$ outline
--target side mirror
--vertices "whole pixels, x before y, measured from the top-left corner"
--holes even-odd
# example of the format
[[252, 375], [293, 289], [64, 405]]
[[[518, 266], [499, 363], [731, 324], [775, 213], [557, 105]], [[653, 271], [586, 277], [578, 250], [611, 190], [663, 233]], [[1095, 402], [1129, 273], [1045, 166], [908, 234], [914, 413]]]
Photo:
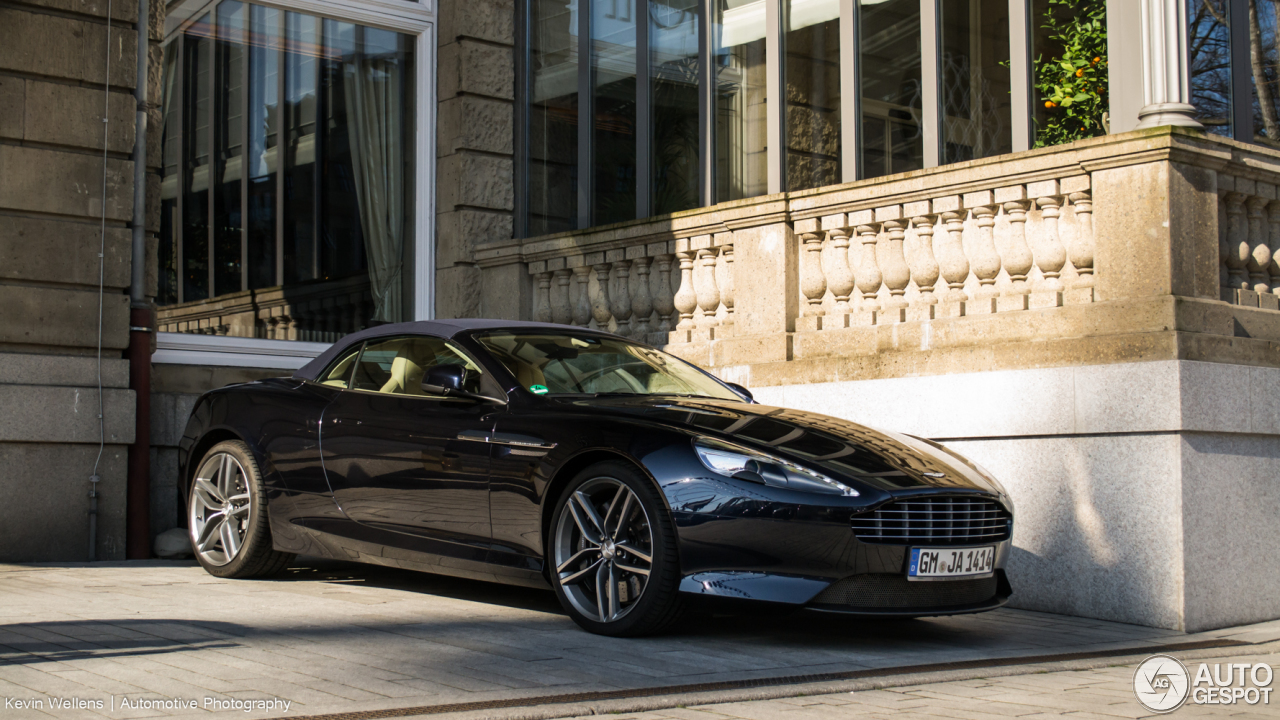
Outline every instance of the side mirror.
[[442, 389], [445, 393], [462, 391], [467, 369], [463, 365], [447, 364], [435, 366], [428, 370], [423, 381], [423, 386], [431, 386]]
[[486, 396], [468, 391], [463, 388], [468, 371], [464, 366], [453, 364], [432, 366], [427, 372], [422, 383], [424, 389], [432, 393], [453, 398], [463, 398], [483, 402], [498, 404], [506, 404], [505, 400]]
[[749, 402], [754, 402], [754, 398], [751, 392], [745, 387], [739, 384], [729, 382], [731, 383], [726, 383], [729, 387], [746, 398]]

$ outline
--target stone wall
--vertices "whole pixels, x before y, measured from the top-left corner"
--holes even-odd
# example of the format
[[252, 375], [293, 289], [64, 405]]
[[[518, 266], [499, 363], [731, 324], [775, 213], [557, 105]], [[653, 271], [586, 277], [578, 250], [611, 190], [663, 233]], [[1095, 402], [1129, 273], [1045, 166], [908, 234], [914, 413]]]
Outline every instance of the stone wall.
[[514, 197], [512, 178], [514, 73], [513, 56], [515, 8], [511, 0], [444, 0], [439, 6], [437, 191], [436, 240], [436, 315], [442, 318], [481, 316], [480, 273], [475, 264], [473, 249], [480, 243], [512, 237]]
[[[124, 557], [126, 446], [134, 440], [134, 392], [128, 388], [128, 363], [122, 352], [128, 343], [133, 167], [130, 157], [135, 137], [136, 3], [113, 2], [108, 46], [106, 1], [29, 0], [0, 6], [0, 461], [11, 470], [0, 480], [0, 561], [83, 560], [88, 556], [89, 479], [96, 462], [101, 479], [96, 554], [100, 560]], [[102, 260], [102, 365], [97, 364], [101, 225], [104, 206], [107, 227]], [[150, 37], [158, 42], [163, 8], [155, 2]], [[99, 373], [101, 377], [104, 447], [99, 461]], [[107, 122], [104, 197], [104, 105]], [[150, 83], [153, 97], [159, 90], [158, 71]], [[152, 212], [149, 223], [155, 231], [159, 216]], [[150, 57], [158, 68], [158, 44]], [[149, 157], [159, 158], [157, 140]]]

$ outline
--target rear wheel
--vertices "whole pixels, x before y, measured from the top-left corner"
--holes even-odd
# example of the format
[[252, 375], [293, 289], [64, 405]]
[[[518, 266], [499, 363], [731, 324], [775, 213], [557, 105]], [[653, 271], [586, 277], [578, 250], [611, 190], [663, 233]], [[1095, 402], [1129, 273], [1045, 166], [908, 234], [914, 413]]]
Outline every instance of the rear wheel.
[[629, 464], [611, 461], [594, 465], [581, 472], [567, 486], [557, 502], [550, 541], [551, 580], [563, 607], [580, 626], [593, 633], [615, 636], [639, 636], [661, 632], [678, 620], [683, 606], [678, 594], [679, 572], [675, 532], [669, 514], [649, 479]]
[[188, 497], [188, 527], [194, 556], [211, 575], [228, 578], [245, 578], [270, 576], [284, 569], [295, 558], [293, 554], [273, 550], [264, 487], [258, 466], [247, 445], [240, 441], [226, 441], [216, 445], [207, 452], [195, 473]]

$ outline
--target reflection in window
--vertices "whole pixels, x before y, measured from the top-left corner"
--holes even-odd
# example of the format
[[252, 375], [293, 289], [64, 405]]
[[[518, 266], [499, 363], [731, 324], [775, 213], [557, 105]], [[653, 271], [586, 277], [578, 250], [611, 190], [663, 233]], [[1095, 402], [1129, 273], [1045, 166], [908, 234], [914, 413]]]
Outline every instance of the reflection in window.
[[1190, 79], [1192, 103], [1197, 109], [1196, 119], [1204, 125], [1208, 133], [1231, 137], [1231, 81], [1228, 0], [1187, 0], [1189, 4], [1188, 12], [1189, 28], [1188, 32]]
[[1249, 29], [1250, 45], [1249, 54], [1251, 66], [1252, 86], [1253, 130], [1252, 137], [1254, 141], [1280, 147], [1280, 72], [1277, 67], [1280, 62], [1280, 29], [1276, 3], [1267, 1], [1249, 0]]
[[1012, 152], [1012, 139], [1009, 58], [1009, 20], [1007, 0], [943, 0], [940, 4], [941, 22], [941, 98], [943, 109], [943, 163], [960, 162]]
[[920, 3], [916, 0], [889, 0], [878, 4], [860, 4], [862, 108], [862, 176], [868, 178], [920, 169], [923, 165]]
[[649, 0], [652, 116], [652, 210], [656, 215], [694, 208], [699, 205], [699, 71], [698, 0]]
[[161, 266], [181, 267], [181, 283], [161, 277], [159, 322], [162, 330], [283, 339], [330, 341], [375, 322], [393, 322], [404, 318], [405, 260], [413, 214], [406, 202], [413, 171], [413, 39], [407, 35], [226, 0], [207, 16], [188, 27], [171, 47], [166, 79]]
[[839, 24], [840, 4], [838, 0], [787, 0], [787, 30], [784, 41], [786, 52], [786, 169], [788, 190], [802, 190], [841, 182], [840, 93], [840, 53]]
[[721, 202], [767, 194], [766, 51], [766, 0], [711, 0], [714, 4], [713, 53], [712, 59], [715, 81], [715, 202]]
[[528, 233], [534, 236], [577, 228], [578, 166], [577, 139], [578, 81], [578, 0], [531, 0], [529, 72], [528, 159]]
[[162, 130], [161, 163], [162, 169], [160, 235], [162, 239], [158, 247], [158, 274], [157, 303], [164, 305], [177, 302], [179, 273], [176, 224], [181, 222], [181, 218], [177, 217], [179, 186], [180, 143], [175, 108], [175, 95], [178, 89], [178, 42], [173, 42], [164, 47], [163, 79], [161, 107], [163, 121]]
[[592, 170], [593, 174], [594, 224], [606, 224], [636, 218], [636, 35], [635, 0], [595, 0], [592, 4], [591, 31], [594, 126]]

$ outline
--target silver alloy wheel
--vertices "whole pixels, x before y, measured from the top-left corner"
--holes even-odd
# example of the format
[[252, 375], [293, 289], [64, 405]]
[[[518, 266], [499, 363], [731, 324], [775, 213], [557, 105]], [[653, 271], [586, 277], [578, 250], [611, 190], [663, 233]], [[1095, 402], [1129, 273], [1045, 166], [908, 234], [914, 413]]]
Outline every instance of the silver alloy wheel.
[[233, 455], [224, 452], [211, 455], [200, 467], [196, 475], [189, 502], [189, 527], [193, 546], [202, 559], [211, 565], [222, 566], [232, 561], [240, 551], [247, 533], [251, 504], [247, 475], [242, 465]]
[[568, 496], [556, 530], [553, 551], [557, 579], [572, 606], [586, 618], [603, 623], [614, 622], [624, 617], [633, 609], [645, 590], [652, 566], [653, 532], [646, 511], [636, 495], [627, 485], [613, 478], [602, 477], [589, 480]]

